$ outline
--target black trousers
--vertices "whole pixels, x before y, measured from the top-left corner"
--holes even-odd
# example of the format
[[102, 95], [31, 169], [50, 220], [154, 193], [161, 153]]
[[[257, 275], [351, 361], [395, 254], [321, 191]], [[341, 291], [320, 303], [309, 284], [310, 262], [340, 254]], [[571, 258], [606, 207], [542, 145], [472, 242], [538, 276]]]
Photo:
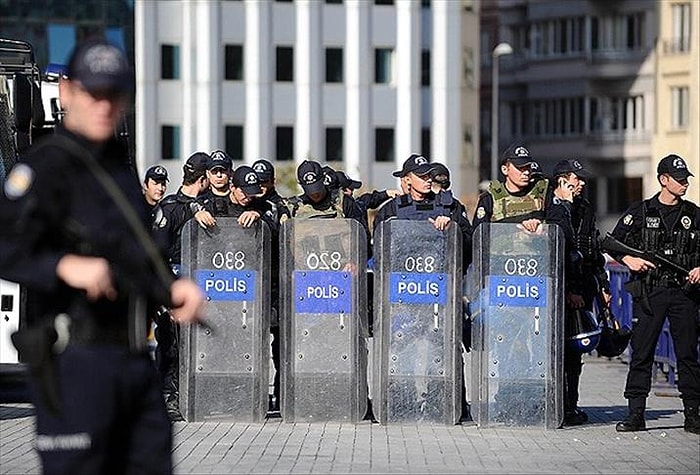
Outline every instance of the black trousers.
[[109, 474], [113, 473], [164, 474], [172, 473], [172, 433], [160, 389], [159, 379], [147, 354], [133, 355], [126, 348], [115, 346], [76, 346], [69, 347], [55, 359], [60, 391], [61, 409], [58, 415], [49, 411], [43, 398], [38, 380], [30, 379], [30, 393], [36, 409], [36, 445], [46, 474]]
[[685, 403], [697, 405], [700, 400], [700, 365], [698, 361], [698, 305], [686, 296], [680, 288], [655, 286], [651, 288], [646, 303], [640, 298], [634, 298], [634, 315], [637, 319], [631, 340], [632, 357], [629, 367], [624, 395], [630, 402], [630, 408], [636, 404], [642, 408], [651, 388], [651, 375], [656, 345], [666, 317], [668, 317], [678, 365], [678, 388]]

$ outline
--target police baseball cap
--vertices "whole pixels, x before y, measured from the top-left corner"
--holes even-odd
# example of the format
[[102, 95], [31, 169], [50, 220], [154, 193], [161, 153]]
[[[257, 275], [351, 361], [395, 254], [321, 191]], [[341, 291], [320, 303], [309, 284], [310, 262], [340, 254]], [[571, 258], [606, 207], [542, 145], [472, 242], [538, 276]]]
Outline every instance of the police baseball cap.
[[297, 178], [305, 193], [309, 195], [321, 192], [326, 189], [324, 182], [324, 174], [321, 166], [318, 162], [306, 160], [301, 163], [297, 169]]
[[67, 76], [71, 80], [80, 82], [84, 89], [92, 94], [100, 92], [114, 92], [124, 94], [132, 91], [134, 87], [131, 68], [124, 53], [117, 47], [102, 39], [91, 39], [77, 46], [73, 51], [70, 57], [66, 71]]
[[260, 158], [253, 163], [252, 167], [255, 171], [261, 181], [267, 181], [273, 179], [275, 176], [275, 170], [273, 164], [266, 159]]
[[530, 176], [533, 177], [543, 177], [545, 176], [538, 162], [534, 161], [533, 160], [530, 164]]
[[574, 159], [565, 159], [558, 162], [555, 166], [553, 172], [553, 176], [564, 175], [571, 173], [577, 174], [576, 175], [581, 178], [589, 178], [591, 175], [583, 166], [578, 160]]
[[183, 169], [186, 173], [194, 174], [200, 172], [205, 172], [208, 168], [210, 160], [210, 156], [206, 153], [202, 152], [196, 152], [187, 159]]
[[229, 171], [233, 168], [233, 161], [231, 157], [225, 152], [221, 150], [213, 150], [210, 155], [210, 160], [208, 165], [208, 169], [211, 170], [215, 168], [223, 168]]
[[248, 196], [258, 195], [262, 193], [262, 189], [260, 186], [260, 180], [254, 169], [249, 166], [243, 165], [236, 168], [233, 173], [232, 182], [235, 187], [239, 188]]
[[529, 150], [525, 146], [521, 144], [511, 144], [505, 151], [501, 160], [501, 164], [505, 164], [509, 162], [513, 164], [514, 166], [519, 167], [531, 164], [534, 160], [530, 154]]
[[323, 179], [324, 185], [328, 188], [333, 190], [340, 188], [340, 184], [337, 173], [332, 167], [327, 165], [322, 167], [322, 170], [324, 175]]
[[145, 180], [146, 182], [149, 178], [157, 182], [164, 182], [169, 181], [168, 172], [163, 166], [159, 165], [156, 165], [149, 167], [145, 174]]
[[433, 168], [430, 174], [433, 181], [440, 184], [445, 184], [450, 185], [450, 172], [448, 168], [444, 164], [440, 163], [434, 163]]
[[418, 154], [411, 154], [404, 162], [401, 170], [393, 172], [393, 176], [398, 177], [403, 177], [412, 172], [419, 176], [424, 176], [431, 172], [433, 165], [429, 163], [428, 159]]
[[345, 172], [341, 171], [336, 171], [336, 175], [340, 188], [345, 189], [359, 189], [362, 185], [361, 181], [354, 180], [349, 177]]
[[686, 162], [679, 156], [675, 154], [669, 154], [660, 161], [657, 168], [657, 175], [667, 174], [677, 180], [685, 180], [690, 176], [694, 176], [688, 169]]

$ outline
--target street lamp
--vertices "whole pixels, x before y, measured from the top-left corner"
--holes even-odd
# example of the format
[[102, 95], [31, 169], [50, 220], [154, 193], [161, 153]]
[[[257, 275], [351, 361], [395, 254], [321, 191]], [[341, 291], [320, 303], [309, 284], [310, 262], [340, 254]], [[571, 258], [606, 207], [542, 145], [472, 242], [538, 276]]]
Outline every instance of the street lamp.
[[513, 53], [513, 49], [508, 43], [502, 42], [497, 45], [493, 50], [492, 55], [492, 113], [491, 120], [492, 124], [491, 129], [491, 180], [495, 181], [499, 179], [498, 170], [498, 164], [499, 124], [498, 120], [499, 110], [499, 84], [498, 80], [499, 72], [499, 57], [505, 55], [509, 55]]

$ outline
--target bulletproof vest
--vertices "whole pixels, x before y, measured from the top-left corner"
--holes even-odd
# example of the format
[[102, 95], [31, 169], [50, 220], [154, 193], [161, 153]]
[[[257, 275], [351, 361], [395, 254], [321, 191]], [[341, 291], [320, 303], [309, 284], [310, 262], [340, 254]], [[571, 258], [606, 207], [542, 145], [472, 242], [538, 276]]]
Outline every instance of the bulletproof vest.
[[[700, 236], [698, 230], [699, 223], [694, 222], [695, 214], [694, 205], [686, 201], [682, 201], [674, 223], [665, 223], [658, 209], [649, 207], [649, 200], [644, 200], [642, 208], [642, 218], [643, 222], [642, 235], [642, 246], [645, 251], [655, 252], [687, 269], [691, 269], [700, 265]], [[675, 279], [679, 284], [683, 284], [683, 278], [670, 270], [660, 266], [648, 273], [648, 279], [653, 283], [660, 280]]]
[[336, 190], [332, 190], [327, 198], [330, 205], [322, 209], [319, 208], [312, 203], [304, 201], [301, 197], [293, 197], [288, 200], [291, 208], [292, 216], [296, 218], [344, 218], [343, 207], [344, 194], [340, 193]]
[[422, 201], [415, 201], [408, 195], [399, 195], [397, 204], [396, 215], [397, 219], [414, 220], [425, 220], [439, 216], [450, 216], [454, 203], [454, 199], [450, 191], [442, 191], [436, 195], [429, 197]]
[[548, 179], [543, 179], [536, 182], [526, 194], [522, 196], [515, 196], [509, 193], [505, 187], [505, 184], [499, 181], [492, 181], [489, 186], [489, 192], [493, 198], [493, 210], [491, 218], [491, 222], [507, 222], [513, 218], [518, 218], [520, 220], [530, 217], [544, 218], [544, 212], [545, 200], [548, 184]]

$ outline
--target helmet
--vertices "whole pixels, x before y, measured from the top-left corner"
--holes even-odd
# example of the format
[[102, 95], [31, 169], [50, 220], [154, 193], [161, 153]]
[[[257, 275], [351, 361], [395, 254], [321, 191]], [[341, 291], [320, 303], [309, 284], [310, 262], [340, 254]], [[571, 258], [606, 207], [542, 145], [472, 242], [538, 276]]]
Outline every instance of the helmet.
[[604, 309], [600, 325], [601, 331], [600, 340], [596, 351], [598, 355], [611, 358], [619, 356], [624, 352], [627, 347], [632, 334], [631, 330], [628, 326], [621, 327], [618, 322], [609, 310]]
[[601, 333], [601, 329], [598, 325], [596, 318], [592, 312], [584, 309], [568, 309], [565, 315], [565, 329], [567, 349], [583, 354], [593, 351], [599, 343]]

